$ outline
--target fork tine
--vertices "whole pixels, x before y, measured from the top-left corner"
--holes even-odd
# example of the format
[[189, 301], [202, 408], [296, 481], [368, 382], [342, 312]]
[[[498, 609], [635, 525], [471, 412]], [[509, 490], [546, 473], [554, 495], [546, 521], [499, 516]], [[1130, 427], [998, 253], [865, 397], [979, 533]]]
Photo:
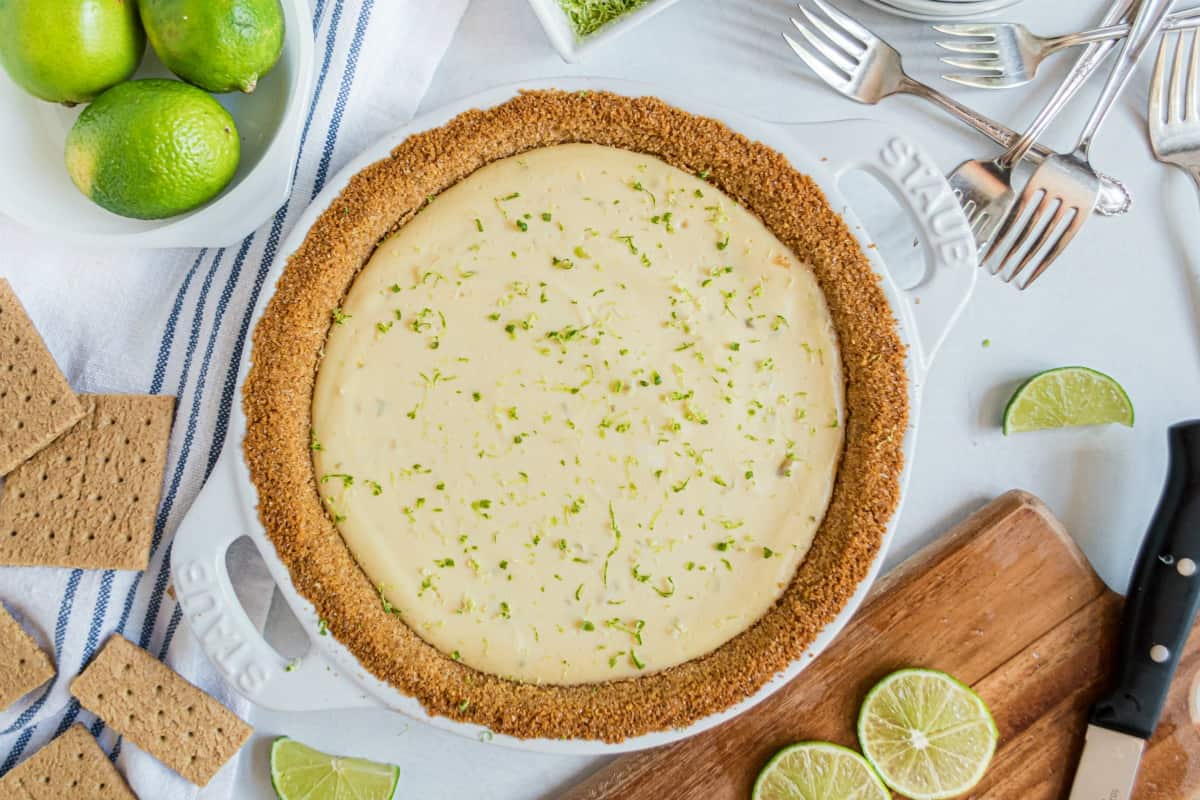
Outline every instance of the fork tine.
[[991, 218], [991, 215], [982, 210], [978, 212], [970, 225], [970, 229], [977, 242], [983, 236]]
[[1183, 85], [1185, 61], [1184, 46], [1184, 35], [1178, 35], [1175, 39], [1175, 51], [1170, 76], [1167, 98], [1167, 121], [1176, 121], [1183, 119], [1183, 97], [1184, 89]]
[[1169, 34], [1161, 35], [1159, 50], [1153, 72], [1149, 93], [1149, 99], [1148, 116], [1151, 126], [1160, 125], [1164, 122], [1163, 111], [1163, 97], [1168, 58]]
[[801, 22], [794, 17], [790, 19], [793, 25], [806, 40], [815, 49], [835, 66], [849, 73], [857, 66], [857, 59], [853, 58], [838, 48], [828, 43], [815, 32], [810, 30]]
[[827, 23], [816, 14], [810, 11], [805, 6], [800, 6], [800, 10], [812, 25], [822, 32], [826, 37], [852, 57], [866, 46], [857, 40], [849, 36], [843, 31]]
[[823, 80], [832, 87], [847, 96], [851, 96], [846, 92], [849, 82], [845, 75], [832, 68], [813, 53], [787, 34], [783, 33], [783, 37], [795, 54], [799, 57]]
[[981, 225], [985, 217], [978, 205], [974, 200], [963, 201], [961, 191], [956, 190], [954, 194], [960, 205], [962, 212], [968, 223], [968, 229], [974, 235], [976, 228]]
[[1003, 73], [1003, 68], [1004, 62], [998, 58], [963, 59], [943, 57], [938, 60], [948, 65], [968, 70], [989, 71], [995, 71]]
[[[1022, 250], [1023, 246], [1045, 215], [1050, 199], [1049, 195], [1045, 191], [1035, 190], [1035, 193], [1040, 193], [1040, 199], [1027, 220], [1012, 242], [1008, 244], [1007, 248], [999, 262], [993, 270], [993, 274], [1004, 275], [1011, 260]], [[1024, 194], [1031, 194], [1027, 190], [1023, 195], [1024, 200]]]
[[[1066, 215], [1074, 207], [1069, 207], [1059, 198], [1054, 198], [1059, 200], [1059, 203], [1050, 219], [1041, 229], [1040, 233], [1034, 243], [1026, 250], [1024, 255], [1013, 271], [1004, 278], [1005, 282], [1012, 282], [1032, 261], [1047, 243], [1052, 235], [1061, 224]], [[1044, 260], [1034, 270], [1034, 274], [1039, 274], [1045, 269]], [[1060, 252], [1066, 245], [1059, 246], [1061, 238], [1052, 249]], [[1048, 208], [1052, 201], [1048, 193], [1043, 201]]]
[[1052, 248], [1047, 253], [1031, 275], [1022, 283], [1018, 283], [1018, 288], [1022, 291], [1026, 289], [1053, 263], [1075, 236], [1086, 220], [1089, 215], [1084, 213], [1082, 209], [1074, 208], [1075, 215]]
[[970, 232], [977, 249], [981, 248], [990, 242], [990, 227], [991, 215], [981, 209], [977, 209], [969, 218], [968, 223], [968, 229]]
[[813, 4], [823, 12], [830, 20], [867, 45], [879, 40], [871, 31], [844, 13], [837, 10], [824, 0], [810, 0]]
[[940, 48], [947, 51], [966, 54], [999, 55], [998, 47], [992, 42], [958, 42], [941, 40], [934, 43]]
[[[1001, 245], [1018, 221], [1022, 218], [1030, 200], [1029, 192], [1023, 192], [1018, 198], [1015, 204], [1002, 221], [992, 238], [986, 253], [982, 254], [979, 260], [980, 265], [986, 264], [1000, 253]], [[999, 271], [992, 267], [989, 271], [994, 275]]]
[[1200, 35], [1193, 31], [1188, 76], [1185, 87], [1185, 119], [1194, 121], [1200, 118], [1200, 109], [1198, 105], [1200, 89]]
[[[999, 251], [1000, 246], [1016, 222], [1023, 214], [1026, 207], [1026, 198], [1023, 193], [1016, 201], [1005, 216], [1000, 222], [985, 250], [981, 246], [978, 261], [980, 267], [988, 264]], [[989, 268], [990, 274], [995, 274], [996, 270]]]
[[979, 75], [957, 74], [942, 74], [942, 78], [949, 81], [973, 88], [979, 88], [992, 89], [1013, 87], [1023, 85], [1030, 82], [1031, 78], [1019, 78], [1007, 75]]
[[949, 35], [963, 37], [986, 37], [991, 40], [995, 40], [994, 28], [991, 24], [949, 23], [931, 26], [935, 31]]

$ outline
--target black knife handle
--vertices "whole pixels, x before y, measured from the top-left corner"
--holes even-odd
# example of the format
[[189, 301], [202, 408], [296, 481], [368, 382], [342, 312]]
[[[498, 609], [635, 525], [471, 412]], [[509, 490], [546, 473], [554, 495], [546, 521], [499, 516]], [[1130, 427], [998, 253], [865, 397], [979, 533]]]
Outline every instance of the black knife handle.
[[1200, 419], [1171, 426], [1169, 430], [1169, 462], [1165, 489], [1139, 552], [1122, 616], [1118, 649], [1115, 688], [1092, 707], [1092, 723], [1148, 740], [1155, 728], [1181, 654], [1200, 605]]

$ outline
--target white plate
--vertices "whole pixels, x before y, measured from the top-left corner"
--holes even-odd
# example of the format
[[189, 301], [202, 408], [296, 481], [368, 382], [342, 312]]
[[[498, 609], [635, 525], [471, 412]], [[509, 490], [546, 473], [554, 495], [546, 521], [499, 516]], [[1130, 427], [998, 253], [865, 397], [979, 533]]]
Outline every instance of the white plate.
[[[215, 96], [235, 119], [241, 139], [241, 161], [232, 182], [217, 198], [193, 212], [163, 220], [137, 220], [118, 216], [89, 201], [72, 184], [63, 162], [66, 136], [85, 105], [69, 108], [39, 100], [24, 92], [0, 68], [0, 201], [0, 212], [29, 228], [68, 241], [109, 246], [146, 247], [195, 247], [228, 245], [238, 241], [258, 227], [285, 202], [289, 194], [304, 113], [310, 95], [314, 63], [311, 12], [307, 0], [284, 0], [285, 44], [279, 63], [261, 79], [253, 94], [234, 93]], [[172, 77], [147, 43], [145, 56], [133, 78]]]
[[[617, 743], [594, 740], [520, 739], [495, 734], [479, 726], [428, 715], [418, 702], [372, 676], [335, 637], [317, 635], [318, 619], [314, 607], [297, 593], [256, 516], [257, 497], [241, 453], [246, 424], [240, 401], [234, 406], [228, 444], [206, 485], [174, 536], [172, 579], [186, 619], [218, 671], [250, 700], [271, 709], [299, 711], [382, 705], [457, 734], [523, 749], [566, 754], [604, 754], [654, 747], [706, 730], [757, 704], [798, 674], [839, 632], [862, 601], [879, 570], [900, 513], [898, 508], [889, 523], [884, 544], [850, 602], [800, 657], [746, 700], [684, 728], [650, 733]], [[271, 269], [274, 283], [318, 216], [330, 205], [353, 175], [381, 158], [410, 135], [442, 125], [466, 109], [494, 106], [513, 97], [519, 89], [608, 90], [628, 95], [654, 95], [682, 109], [720, 119], [736, 130], [783, 152], [795, 166], [815, 180], [861, 242], [900, 324], [901, 339], [907, 347], [911, 421], [905, 436], [901, 491], [906, 487], [914, 454], [921, 388], [931, 360], [968, 299], [977, 277], [975, 250], [965, 219], [938, 165], [902, 135], [880, 123], [862, 120], [792, 125], [769, 123], [645, 84], [607, 79], [576, 78], [533, 82], [491, 90], [422, 116], [369, 148], [335, 176], [298, 221]], [[842, 193], [839, 180], [854, 170], [874, 175], [911, 214], [917, 240], [926, 256], [927, 278], [913, 290], [899, 291]], [[236, 599], [225, 564], [226, 549], [244, 534], [254, 540], [283, 596], [314, 645], [295, 669], [264, 640]], [[271, 295], [264, 292], [254, 313], [256, 323]], [[239, 373], [244, 377], [254, 354], [247, 350]]]
[[991, 14], [1022, 1], [1020, 0], [860, 0], [868, 5], [898, 15], [914, 19], [923, 19], [941, 20], [974, 17]]

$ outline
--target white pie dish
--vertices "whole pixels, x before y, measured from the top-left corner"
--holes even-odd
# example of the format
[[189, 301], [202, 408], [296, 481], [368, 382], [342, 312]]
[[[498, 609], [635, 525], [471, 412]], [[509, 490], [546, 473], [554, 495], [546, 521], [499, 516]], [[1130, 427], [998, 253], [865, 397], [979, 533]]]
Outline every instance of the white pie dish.
[[[903, 137], [880, 124], [862, 120], [804, 125], [769, 124], [638, 83], [589, 79], [569, 79], [502, 87], [464, 100], [420, 118], [368, 149], [337, 175], [306, 212], [282, 249], [272, 272], [275, 280], [320, 213], [332, 202], [351, 177], [414, 133], [439, 126], [466, 109], [492, 106], [511, 98], [521, 88], [604, 89], [627, 95], [654, 95], [687, 111], [712, 116], [784, 153], [798, 169], [814, 178], [860, 239], [900, 324], [900, 336], [909, 349], [910, 426], [904, 440], [905, 465], [900, 486], [906, 483], [914, 450], [921, 387], [931, 359], [968, 298], [976, 280], [975, 257], [966, 223], [937, 166]], [[329, 636], [317, 636], [318, 621], [312, 605], [297, 593], [255, 514], [257, 499], [241, 452], [246, 422], [238, 402], [230, 422], [231, 440], [203, 491], [176, 534], [172, 562], [174, 584], [186, 618], [217, 667], [246, 697], [268, 708], [297, 711], [381, 705], [468, 737], [487, 737], [491, 734], [479, 726], [427, 715], [418, 702], [370, 675], [346, 648]], [[853, 170], [866, 171], [881, 179], [913, 214], [918, 239], [928, 256], [929, 277], [914, 294], [898, 291], [838, 187], [840, 177]], [[248, 534], [262, 554], [286, 601], [312, 636], [313, 647], [294, 670], [287, 672], [288, 662], [265, 642], [238, 604], [225, 567], [227, 546]], [[797, 674], [835, 636], [862, 600], [883, 561], [882, 548], [850, 603], [805, 653], [755, 694], [732, 707], [682, 729], [656, 732], [613, 744], [594, 740], [519, 739], [496, 735], [493, 741], [520, 748], [571, 754], [610, 753], [656, 746], [704, 730], [752, 706]], [[254, 354], [248, 352], [240, 368], [243, 379]], [[270, 297], [265, 293], [255, 312], [257, 321]], [[898, 508], [889, 525], [885, 548], [899, 514]]]
[[[118, 247], [191, 247], [222, 246], [235, 243], [260, 226], [289, 197], [304, 115], [311, 93], [314, 63], [311, 12], [307, 0], [284, 0], [285, 44], [279, 62], [259, 83], [253, 94], [232, 93], [214, 96], [234, 117], [241, 139], [241, 160], [233, 180], [216, 199], [193, 211], [163, 220], [136, 220], [115, 215], [86, 199], [71, 182], [64, 164], [64, 140], [85, 104], [71, 108], [39, 100], [24, 92], [0, 68], [0, 188], [0, 212], [31, 229], [69, 242]], [[174, 78], [149, 47], [133, 79], [156, 77]]]

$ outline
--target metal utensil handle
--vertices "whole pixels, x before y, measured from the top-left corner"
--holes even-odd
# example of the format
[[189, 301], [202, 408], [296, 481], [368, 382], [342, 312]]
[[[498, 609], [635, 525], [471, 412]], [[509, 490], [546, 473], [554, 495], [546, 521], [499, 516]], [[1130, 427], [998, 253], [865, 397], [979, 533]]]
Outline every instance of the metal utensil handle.
[[[1012, 146], [1021, 135], [999, 122], [994, 120], [957, 101], [925, 83], [907, 77], [901, 83], [899, 91], [926, 99], [956, 118], [970, 126], [1001, 146], [1007, 148]], [[1119, 214], [1124, 212], [1128, 204], [1128, 195], [1126, 190], [1109, 176], [1101, 175], [1101, 202], [1097, 209], [1103, 214]], [[1036, 142], [1027, 155], [1028, 159], [1037, 164], [1054, 154], [1050, 149]], [[1111, 207], [1105, 204], [1105, 198], [1114, 198]]]
[[[998, 144], [1007, 147], [1018, 138], [1019, 134], [1003, 124], [959, 102], [933, 87], [920, 81], [906, 77], [901, 80], [899, 91], [917, 96], [930, 101], [954, 117], [965, 123]], [[1048, 157], [1053, 152], [1041, 145], [1035, 145], [1034, 152], [1042, 157]]]
[[1092, 113], [1085, 124], [1076, 147], [1076, 153], [1086, 157], [1093, 138], [1119, 95], [1127, 83], [1149, 43], [1161, 28], [1164, 20], [1174, 0], [1142, 0], [1130, 28], [1130, 33], [1124, 41], [1115, 66], [1100, 94]]
[[[1128, 37], [1131, 25], [1124, 24], [1110, 25], [1050, 38], [1046, 46], [1046, 54], [1088, 43]], [[1187, 29], [1200, 25], [1200, 8], [1177, 12], [1168, 16], [1161, 30], [1168, 31]]]
[[[1074, 65], [1063, 82], [1046, 103], [1025, 132], [996, 162], [1011, 168], [1024, 158], [1044, 130], [1087, 81], [1108, 54], [1118, 43], [1114, 40], [1106, 40], [1089, 44]], [[1114, 21], [1121, 18], [1128, 6], [1130, 0], [1118, 0], [1106, 15], [1105, 22]], [[1172, 0], [1155, 0], [1155, 2], [1168, 2]]]
[[1142, 544], [1133, 573], [1122, 618], [1117, 656], [1117, 672], [1114, 688], [1093, 706], [1091, 720], [1094, 724], [1147, 740], [1153, 734], [1176, 668], [1200, 606], [1200, 420], [1174, 425], [1169, 432], [1169, 459], [1166, 486]]

